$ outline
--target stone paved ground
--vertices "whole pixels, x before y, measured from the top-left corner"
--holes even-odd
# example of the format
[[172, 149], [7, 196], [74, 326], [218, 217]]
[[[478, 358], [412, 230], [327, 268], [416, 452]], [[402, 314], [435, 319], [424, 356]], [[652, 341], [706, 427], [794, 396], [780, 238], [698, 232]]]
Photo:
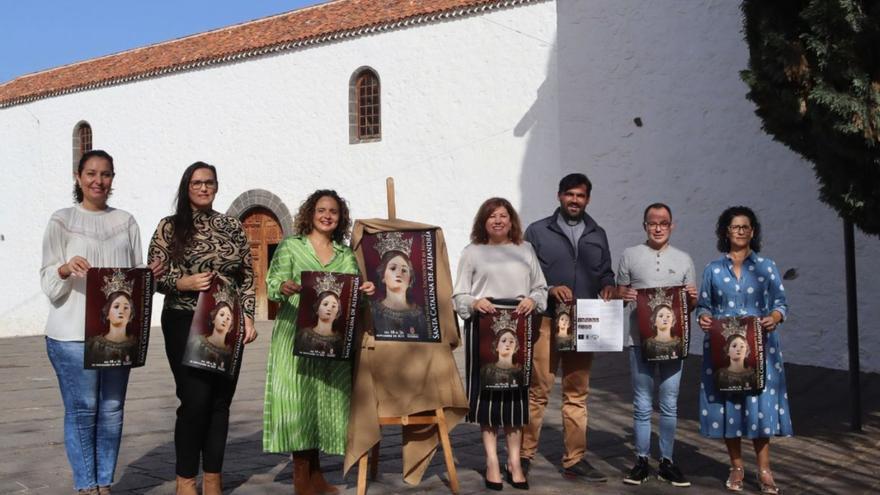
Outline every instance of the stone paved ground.
[[[628, 365], [621, 354], [605, 354], [595, 360], [590, 400], [589, 460], [611, 477], [609, 483], [588, 485], [563, 481], [556, 468], [560, 459], [562, 438], [557, 389], [541, 438], [540, 458], [533, 463], [530, 494], [612, 494], [725, 493], [722, 483], [728, 473], [723, 443], [704, 439], [698, 435], [697, 404], [698, 358], [688, 360], [683, 379], [676, 458], [695, 485], [688, 489], [674, 489], [654, 480], [640, 487], [624, 486], [619, 479], [631, 463], [632, 433]], [[846, 373], [811, 367], [787, 366], [787, 374], [796, 438], [774, 440], [771, 446], [777, 480], [787, 493], [848, 494], [880, 492], [880, 375], [863, 374], [865, 422], [864, 434], [849, 432]], [[47, 359], [42, 337], [0, 339], [0, 493], [71, 494], [71, 478], [62, 443], [62, 408], [55, 378]], [[149, 494], [173, 493], [174, 463], [172, 426], [176, 403], [171, 376], [165, 361], [161, 332], [155, 328], [147, 366], [133, 371], [129, 385], [124, 436], [114, 493]], [[261, 453], [262, 400], [270, 327], [260, 323], [261, 340], [248, 347], [233, 408], [224, 476], [227, 494], [292, 494], [291, 469], [288, 457]], [[387, 428], [383, 439], [378, 480], [370, 485], [369, 494], [449, 494], [441, 455], [436, 457], [421, 486], [410, 487], [401, 482], [400, 440], [399, 429]], [[451, 433], [463, 494], [481, 493], [483, 457], [478, 427], [463, 423]], [[323, 458], [331, 481], [345, 487], [345, 494], [355, 494], [356, 468], [344, 481], [341, 476], [341, 457]], [[748, 478], [745, 492], [757, 493], [753, 454], [746, 455]], [[506, 486], [505, 493], [523, 493]]]

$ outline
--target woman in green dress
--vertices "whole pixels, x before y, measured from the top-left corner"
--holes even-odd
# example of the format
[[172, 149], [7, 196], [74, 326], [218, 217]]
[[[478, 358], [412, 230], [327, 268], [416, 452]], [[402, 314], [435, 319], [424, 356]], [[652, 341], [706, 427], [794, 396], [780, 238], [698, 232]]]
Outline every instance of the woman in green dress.
[[[325, 480], [319, 466], [319, 449], [329, 454], [342, 455], [345, 449], [351, 390], [352, 362], [294, 356], [292, 351], [296, 330], [295, 325], [299, 308], [301, 273], [305, 271], [322, 271], [355, 274], [360, 273], [352, 249], [342, 243], [350, 236], [351, 220], [346, 202], [334, 190], [318, 190], [311, 194], [301, 206], [295, 220], [294, 235], [285, 239], [276, 249], [267, 276], [267, 291], [270, 299], [281, 302], [281, 308], [274, 326], [268, 360], [264, 413], [263, 447], [265, 452], [292, 453], [294, 486], [296, 495], [336, 494], [339, 490]], [[371, 282], [366, 282], [359, 289], [371, 296], [376, 289]]]

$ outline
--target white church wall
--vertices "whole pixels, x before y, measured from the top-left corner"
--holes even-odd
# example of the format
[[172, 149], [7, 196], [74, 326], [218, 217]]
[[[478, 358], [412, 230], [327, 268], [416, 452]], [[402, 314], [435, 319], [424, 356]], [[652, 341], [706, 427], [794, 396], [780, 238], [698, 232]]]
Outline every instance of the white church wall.
[[[754, 207], [765, 229], [763, 253], [775, 260], [782, 271], [796, 267], [799, 277], [784, 283], [791, 312], [780, 334], [786, 361], [842, 369], [847, 367], [844, 259], [841, 220], [818, 199], [818, 186], [809, 164], [764, 133], [738, 73], [748, 66], [748, 48], [743, 38], [739, 2], [719, 0], [648, 2], [633, 0], [558, 1], [560, 135], [562, 168], [587, 172], [596, 185], [589, 210], [607, 230], [615, 260], [625, 247], [644, 241], [640, 223], [644, 206], [658, 200], [671, 205], [677, 225], [672, 242], [692, 254], [699, 275], [707, 262], [720, 256], [715, 249], [714, 223], [726, 206], [742, 204]], [[872, 275], [880, 272], [880, 240], [860, 235], [856, 238], [861, 331], [861, 361], [863, 370], [880, 371], [880, 307], [874, 301], [880, 291], [880, 282]], [[702, 332], [695, 327], [694, 351], [701, 352]], [[633, 124], [637, 116], [643, 121], [643, 128]]]
[[[671, 204], [678, 226], [672, 242], [692, 254], [698, 271], [719, 255], [714, 249], [714, 223], [723, 207], [739, 203], [754, 206], [765, 226], [764, 250], [782, 269], [797, 268], [799, 278], [785, 282], [792, 315], [781, 331], [787, 362], [846, 368], [845, 307], [841, 221], [817, 199], [817, 185], [808, 164], [764, 134], [737, 74], [748, 62], [737, 3], [720, 0], [649, 2], [630, 0], [559, 0], [387, 32], [276, 55], [48, 99], [0, 110], [0, 161], [10, 174], [0, 187], [5, 208], [0, 216], [0, 265], [9, 283], [0, 284], [0, 336], [41, 334], [48, 305], [39, 289], [40, 239], [51, 211], [70, 204], [71, 133], [83, 118], [93, 125], [96, 147], [110, 150], [117, 162], [116, 194], [110, 203], [133, 213], [141, 225], [144, 250], [160, 217], [169, 214], [179, 175], [188, 163], [201, 160], [218, 165], [221, 183], [215, 206], [223, 212], [242, 191], [263, 188], [281, 197], [292, 212], [312, 189], [332, 186], [350, 201], [354, 217], [385, 217], [385, 176], [396, 178], [398, 217], [444, 226], [453, 268], [468, 238], [474, 212], [483, 200], [496, 194], [513, 200], [526, 224], [554, 210], [556, 185], [562, 173], [585, 171], [596, 184], [589, 211], [607, 229], [615, 262], [622, 249], [642, 241], [641, 214], [645, 204], [658, 200]], [[376, 70], [382, 82], [382, 141], [374, 143], [348, 144], [348, 84], [353, 71], [364, 65]], [[880, 241], [860, 235], [857, 239], [863, 370], [880, 371], [879, 307], [871, 303], [880, 284], [869, 275], [880, 269]]]
[[[307, 194], [317, 188], [335, 188], [351, 202], [353, 217], [385, 217], [385, 176], [396, 178], [398, 217], [444, 226], [453, 267], [468, 238], [472, 218], [479, 204], [490, 195], [506, 196], [518, 204], [521, 200], [519, 168], [528, 153], [553, 168], [558, 161], [557, 106], [533, 107], [553, 59], [557, 9], [551, 1], [342, 41], [292, 52], [47, 99], [0, 110], [0, 153], [5, 169], [15, 170], [18, 180], [4, 181], [0, 189], [6, 205], [0, 221], [2, 268], [16, 284], [0, 284], [0, 336], [41, 334], [49, 305], [39, 289], [40, 241], [45, 224], [53, 210], [70, 205], [71, 134], [76, 123], [84, 119], [93, 126], [95, 147], [108, 150], [115, 158], [117, 175], [111, 205], [133, 212], [141, 228], [144, 252], [158, 220], [169, 213], [181, 172], [192, 161], [202, 160], [218, 166], [220, 186], [214, 207], [223, 212], [242, 191], [259, 188], [278, 194], [294, 212]], [[382, 141], [349, 145], [348, 102], [350, 75], [362, 65], [376, 69], [382, 84]], [[554, 170], [546, 178], [532, 177], [533, 181], [557, 181]], [[161, 297], [154, 305], [157, 324]]]

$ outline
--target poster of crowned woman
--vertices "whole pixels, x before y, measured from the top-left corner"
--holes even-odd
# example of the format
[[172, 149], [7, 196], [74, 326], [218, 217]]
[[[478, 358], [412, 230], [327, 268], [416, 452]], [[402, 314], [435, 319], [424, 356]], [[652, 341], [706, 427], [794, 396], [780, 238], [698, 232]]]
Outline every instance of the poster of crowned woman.
[[642, 356], [645, 361], [663, 361], [687, 358], [690, 333], [690, 310], [685, 286], [673, 286], [637, 290], [637, 318], [641, 339]]
[[301, 277], [301, 290], [296, 334], [294, 342], [294, 355], [334, 359], [349, 359], [352, 354], [352, 346], [355, 332], [360, 278], [356, 275], [328, 272], [304, 271]]
[[149, 340], [153, 287], [154, 278], [151, 271], [146, 268], [90, 268], [86, 278], [86, 299], [84, 367], [88, 369], [129, 366], [140, 367], [145, 363]]
[[364, 235], [362, 242], [366, 270], [378, 288], [370, 302], [375, 340], [382, 340], [416, 342], [440, 342], [441, 338], [438, 307], [436, 275], [436, 242], [434, 230], [382, 232]]
[[490, 390], [504, 390], [522, 387], [528, 387], [531, 370], [532, 342], [532, 334], [535, 327], [535, 315], [525, 316], [517, 314], [513, 305], [507, 307], [496, 304], [497, 313], [491, 314], [478, 314], [476, 318], [479, 335], [479, 372], [481, 389]]
[[234, 378], [240, 365], [244, 338], [244, 321], [239, 297], [235, 286], [224, 282], [220, 277], [215, 277], [209, 290], [200, 293], [190, 330], [182, 365], [218, 373], [230, 378]]
[[739, 317], [714, 319], [710, 331], [710, 348], [713, 373], [718, 391], [727, 392], [747, 392], [756, 393], [763, 390], [765, 379], [765, 363], [763, 331], [756, 317]]

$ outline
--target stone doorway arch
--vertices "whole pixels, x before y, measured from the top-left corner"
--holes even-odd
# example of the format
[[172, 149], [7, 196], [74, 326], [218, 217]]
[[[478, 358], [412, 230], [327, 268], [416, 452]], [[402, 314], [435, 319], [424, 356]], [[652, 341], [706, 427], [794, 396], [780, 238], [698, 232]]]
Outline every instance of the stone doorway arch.
[[287, 207], [276, 195], [264, 190], [251, 190], [241, 194], [231, 205], [226, 214], [240, 218], [250, 244], [255, 280], [256, 304], [255, 316], [257, 320], [274, 320], [279, 308], [279, 304], [268, 300], [266, 288], [266, 278], [270, 261], [275, 249], [284, 237], [293, 234], [293, 220]]

